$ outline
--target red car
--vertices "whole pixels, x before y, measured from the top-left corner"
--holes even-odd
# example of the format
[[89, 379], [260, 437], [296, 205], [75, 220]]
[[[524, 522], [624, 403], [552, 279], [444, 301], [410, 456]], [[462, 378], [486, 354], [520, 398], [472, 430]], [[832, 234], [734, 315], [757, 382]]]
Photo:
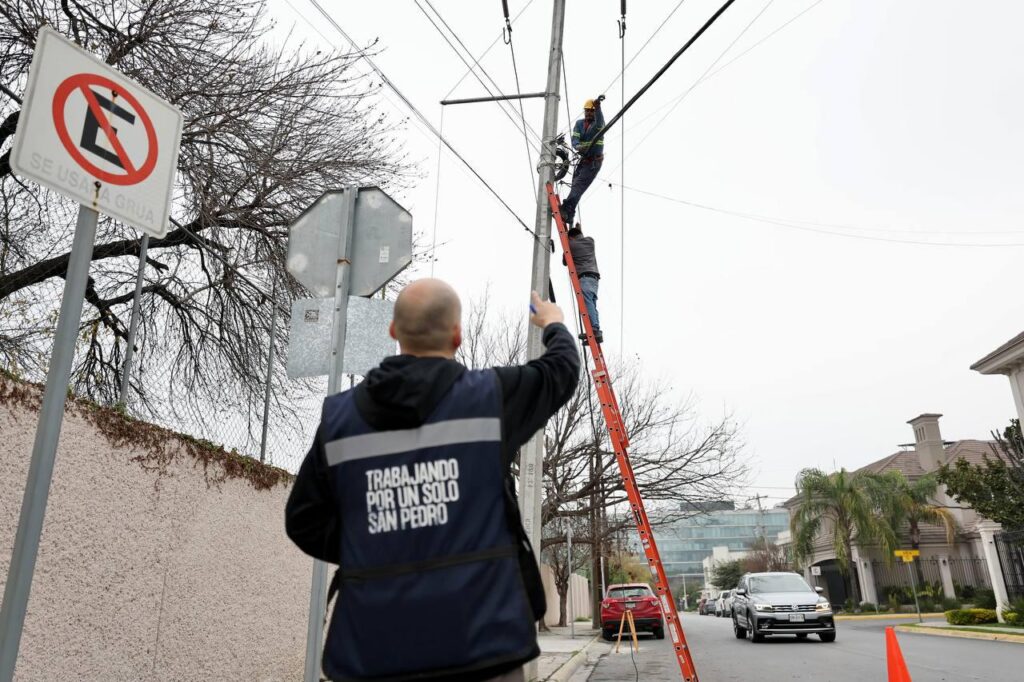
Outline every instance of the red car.
[[[602, 632], [604, 639], [611, 641], [618, 633], [623, 614], [627, 610], [631, 610], [637, 632], [651, 632], [656, 639], [664, 639], [664, 622], [659, 602], [649, 585], [643, 583], [610, 585], [604, 598], [601, 603], [601, 614]], [[629, 632], [628, 623], [624, 626], [623, 635]]]

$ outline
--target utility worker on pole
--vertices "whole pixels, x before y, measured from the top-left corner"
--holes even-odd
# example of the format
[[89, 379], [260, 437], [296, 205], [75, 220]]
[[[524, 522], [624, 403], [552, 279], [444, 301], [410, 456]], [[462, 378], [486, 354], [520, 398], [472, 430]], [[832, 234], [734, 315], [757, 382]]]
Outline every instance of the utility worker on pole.
[[604, 94], [595, 99], [587, 99], [584, 104], [584, 117], [575, 123], [571, 140], [572, 146], [581, 155], [574, 173], [570, 193], [561, 204], [562, 219], [566, 226], [573, 225], [577, 206], [584, 193], [596, 178], [603, 162], [604, 138], [598, 140], [595, 146], [591, 142], [605, 126], [605, 120], [601, 108], [601, 103], [604, 99]]
[[[578, 222], [573, 228], [568, 231], [569, 245], [587, 312], [597, 343], [603, 343], [603, 335], [601, 331], [597, 305], [598, 292], [600, 276], [597, 263], [594, 238], [583, 236], [581, 226]], [[580, 339], [586, 341], [586, 332], [579, 334]], [[567, 265], [564, 252], [562, 258], [563, 265]]]
[[511, 466], [518, 451], [572, 395], [578, 383], [581, 360], [558, 307], [533, 293], [531, 323], [541, 328], [546, 353], [524, 365], [472, 371], [453, 359], [462, 341], [461, 304], [453, 288], [438, 279], [422, 279], [409, 284], [396, 299], [390, 331], [402, 354], [387, 358], [355, 388], [326, 398], [313, 445], [300, 467], [286, 506], [286, 532], [300, 549], [317, 559], [339, 565], [331, 592], [338, 588], [324, 648], [323, 671], [331, 681], [368, 681], [523, 682], [523, 665], [539, 655], [535, 623], [545, 614], [545, 597], [537, 562], [519, 515]]

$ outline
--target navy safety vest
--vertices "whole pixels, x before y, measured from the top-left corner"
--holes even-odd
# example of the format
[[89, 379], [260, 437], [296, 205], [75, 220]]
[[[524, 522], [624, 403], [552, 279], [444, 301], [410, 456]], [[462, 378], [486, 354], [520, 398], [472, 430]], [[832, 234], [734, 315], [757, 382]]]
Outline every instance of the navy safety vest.
[[[377, 432], [359, 416], [352, 390], [326, 400], [323, 418], [326, 461], [341, 520], [340, 584], [325, 647], [323, 669], [331, 680], [443, 679], [446, 675], [530, 659], [539, 654], [534, 623], [545, 610], [527, 595], [522, 571], [536, 569], [512, 496], [507, 490], [501, 445], [501, 392], [495, 372], [465, 370], [421, 427]], [[521, 567], [524, 542], [530, 565]]]

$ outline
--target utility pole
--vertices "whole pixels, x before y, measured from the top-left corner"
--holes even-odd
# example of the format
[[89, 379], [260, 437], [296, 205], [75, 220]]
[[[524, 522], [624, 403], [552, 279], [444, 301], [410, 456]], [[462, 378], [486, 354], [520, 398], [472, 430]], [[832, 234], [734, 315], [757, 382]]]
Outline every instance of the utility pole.
[[[548, 299], [550, 275], [550, 254], [549, 247], [551, 220], [546, 185], [554, 180], [554, 139], [558, 130], [558, 112], [566, 0], [553, 0], [553, 15], [540, 155], [538, 165], [538, 186], [534, 250], [531, 272], [531, 289], [538, 292], [542, 299]], [[525, 530], [539, 561], [541, 542], [541, 483], [544, 452], [544, 432], [543, 427], [521, 450], [519, 503]], [[530, 325], [528, 329], [527, 359], [535, 359], [543, 353], [542, 330]], [[526, 680], [534, 680], [537, 676], [537, 660], [526, 665]]]
[[761, 502], [762, 497], [759, 493], [751, 499], [756, 500], [759, 513], [758, 529], [761, 538], [766, 541], [766, 535], [764, 521], [764, 511]]

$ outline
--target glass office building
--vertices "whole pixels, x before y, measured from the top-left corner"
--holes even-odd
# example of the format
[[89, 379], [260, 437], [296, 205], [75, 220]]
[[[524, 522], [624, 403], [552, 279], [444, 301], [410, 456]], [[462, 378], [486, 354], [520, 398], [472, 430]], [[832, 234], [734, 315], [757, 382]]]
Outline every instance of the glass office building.
[[789, 510], [782, 508], [774, 508], [761, 511], [754, 509], [734, 509], [731, 502], [706, 504], [704, 510], [697, 510], [694, 516], [654, 527], [654, 535], [670, 584], [674, 591], [679, 591], [685, 577], [687, 592], [704, 586], [703, 562], [705, 558], [712, 556], [714, 547], [727, 547], [732, 551], [750, 550], [755, 539], [763, 535], [770, 541], [775, 542], [779, 532], [789, 530]]

